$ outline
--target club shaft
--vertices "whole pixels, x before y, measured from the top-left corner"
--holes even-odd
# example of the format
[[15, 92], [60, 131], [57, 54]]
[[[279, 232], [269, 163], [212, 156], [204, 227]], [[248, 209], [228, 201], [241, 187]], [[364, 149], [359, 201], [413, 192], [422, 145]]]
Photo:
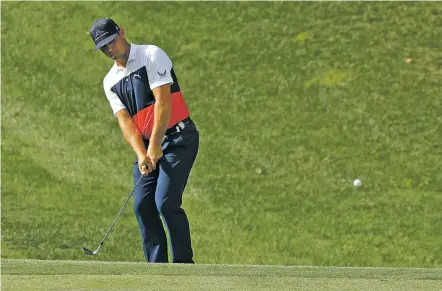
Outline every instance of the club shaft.
[[97, 249], [98, 250], [103, 244], [119, 217], [129, 201], [135, 190], [141, 180], [143, 176], [142, 175], [136, 183], [133, 189], [123, 205], [118, 214], [114, 220], [109, 228], [100, 244]]

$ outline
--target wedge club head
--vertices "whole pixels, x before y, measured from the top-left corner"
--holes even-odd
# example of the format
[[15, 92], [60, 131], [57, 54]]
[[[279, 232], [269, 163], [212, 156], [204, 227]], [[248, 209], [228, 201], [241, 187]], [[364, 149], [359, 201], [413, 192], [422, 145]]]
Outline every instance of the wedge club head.
[[93, 252], [88, 249], [83, 247], [82, 249], [85, 254], [88, 255], [95, 255], [95, 252]]
[[94, 251], [92, 251], [84, 247], [82, 248], [83, 252], [87, 255], [96, 255], [99, 251], [102, 245], [103, 245], [103, 240], [99, 245], [97, 249]]
[[85, 253], [87, 255], [88, 255], [92, 256], [97, 254], [97, 251], [94, 252], [86, 248], [82, 248], [84, 254]]

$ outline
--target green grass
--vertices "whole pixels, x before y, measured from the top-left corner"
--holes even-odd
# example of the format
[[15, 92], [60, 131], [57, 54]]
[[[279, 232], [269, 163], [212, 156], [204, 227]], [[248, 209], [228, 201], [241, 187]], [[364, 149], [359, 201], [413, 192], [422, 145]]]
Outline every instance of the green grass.
[[442, 287], [442, 269], [404, 268], [353, 268], [280, 266], [258, 265], [182, 265], [109, 262], [14, 260], [2, 259], [2, 290], [104, 290], [169, 290], [179, 288], [179, 290], [254, 290], [316, 290], [320, 289], [337, 290], [438, 290]]
[[[442, 9], [438, 3], [424, 2], [202, 2], [68, 2], [2, 2], [1, 16], [1, 89], [2, 141], [1, 202], [2, 258], [54, 260], [90, 260], [80, 251], [81, 246], [95, 249], [132, 188], [131, 168], [134, 156], [122, 137], [103, 92], [101, 82], [111, 64], [102, 54], [92, 52], [93, 44], [86, 32], [95, 19], [110, 15], [125, 29], [129, 40], [136, 43], [151, 43], [162, 47], [171, 57], [182, 89], [201, 134], [200, 151], [185, 192], [184, 207], [190, 220], [196, 263], [237, 264], [420, 267], [442, 267], [442, 144], [441, 59]], [[128, 206], [96, 259], [102, 261], [143, 261], [140, 237], [133, 211]], [[362, 178], [363, 186], [354, 189], [352, 180]]]

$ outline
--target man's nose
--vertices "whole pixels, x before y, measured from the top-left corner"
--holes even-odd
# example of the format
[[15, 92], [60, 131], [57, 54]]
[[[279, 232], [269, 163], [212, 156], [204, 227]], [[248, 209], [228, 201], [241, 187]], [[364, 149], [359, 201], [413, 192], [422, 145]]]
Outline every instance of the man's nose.
[[111, 53], [113, 53], [115, 47], [111, 44], [108, 44], [107, 47], [107, 51]]

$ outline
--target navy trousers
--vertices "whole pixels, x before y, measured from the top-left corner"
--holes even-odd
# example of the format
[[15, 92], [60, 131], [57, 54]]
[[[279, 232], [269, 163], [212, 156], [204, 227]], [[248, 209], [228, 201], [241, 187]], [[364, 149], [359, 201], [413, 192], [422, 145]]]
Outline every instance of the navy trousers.
[[[138, 223], [142, 240], [144, 254], [147, 262], [154, 262], [163, 263], [168, 262], [168, 245], [165, 230], [169, 232], [172, 259], [173, 263], [193, 263], [193, 253], [191, 243], [189, 224], [185, 211], [181, 208], [182, 202], [182, 196], [192, 167], [197, 155], [199, 143], [199, 133], [194, 123], [190, 121], [178, 132], [167, 135], [162, 144], [163, 156], [159, 161], [155, 170], [150, 174], [142, 178], [134, 193], [134, 210]], [[141, 174], [138, 168], [138, 162], [135, 162], [133, 169], [134, 183], [140, 178]], [[145, 141], [146, 149], [149, 141]]]

